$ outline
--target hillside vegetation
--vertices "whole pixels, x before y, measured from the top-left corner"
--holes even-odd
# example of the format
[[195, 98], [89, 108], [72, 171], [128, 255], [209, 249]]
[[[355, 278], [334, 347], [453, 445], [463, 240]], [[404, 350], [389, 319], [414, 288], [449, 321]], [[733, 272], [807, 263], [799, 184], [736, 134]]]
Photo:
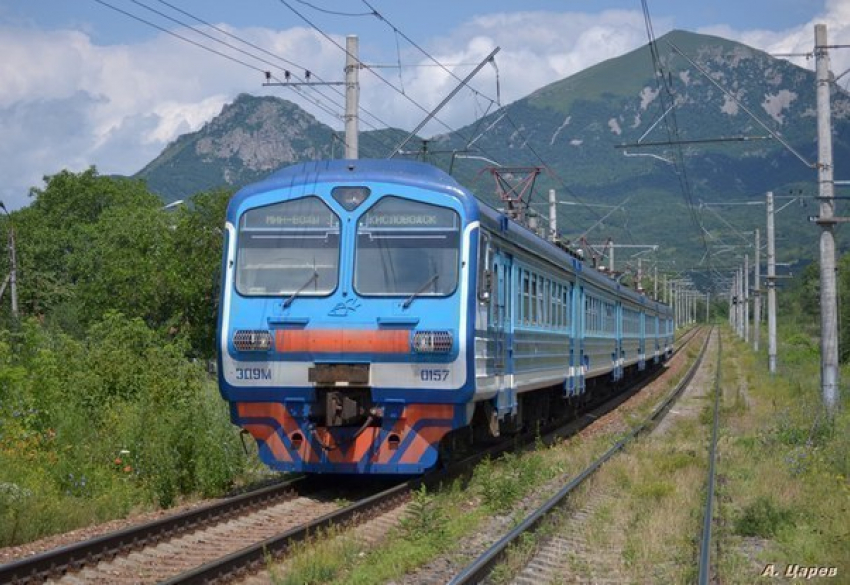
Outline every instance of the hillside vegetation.
[[77, 174], [65, 172], [48, 178], [45, 188], [33, 191], [34, 204], [11, 215], [16, 232], [19, 264], [20, 321], [11, 320], [8, 293], [2, 301], [0, 339], [0, 546], [15, 544], [152, 506], [171, 506], [184, 497], [220, 495], [246, 474], [249, 462], [206, 365], [213, 355], [217, 279], [227, 191], [198, 194], [189, 205], [164, 211], [161, 200], [147, 191], [141, 182], [100, 176], [93, 169]]

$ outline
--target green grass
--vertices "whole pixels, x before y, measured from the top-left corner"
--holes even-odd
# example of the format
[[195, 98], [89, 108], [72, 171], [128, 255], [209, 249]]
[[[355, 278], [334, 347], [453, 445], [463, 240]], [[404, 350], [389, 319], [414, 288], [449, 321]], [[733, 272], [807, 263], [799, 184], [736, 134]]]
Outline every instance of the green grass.
[[[789, 329], [780, 336], [778, 375], [772, 376], [767, 372], [765, 354], [756, 355], [740, 341], [729, 338], [724, 380], [727, 394], [747, 392], [750, 406], [728, 411], [728, 438], [722, 444], [718, 471], [725, 480], [719, 484], [718, 503], [720, 548], [724, 553], [719, 560], [720, 578], [727, 583], [750, 583], [756, 580], [757, 569], [769, 563], [837, 567], [840, 575], [850, 571], [850, 501], [850, 413], [845, 409], [830, 421], [823, 408], [820, 395], [819, 356], [805, 337]], [[745, 374], [746, 388], [735, 382], [736, 369]], [[759, 542], [755, 553], [749, 552], [744, 539]], [[850, 374], [845, 367], [843, 379]]]

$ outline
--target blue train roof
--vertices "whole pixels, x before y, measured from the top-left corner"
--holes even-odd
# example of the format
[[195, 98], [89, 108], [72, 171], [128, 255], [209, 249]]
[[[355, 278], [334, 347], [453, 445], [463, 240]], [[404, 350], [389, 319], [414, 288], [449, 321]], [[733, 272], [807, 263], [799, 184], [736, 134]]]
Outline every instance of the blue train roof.
[[636, 304], [653, 307], [659, 310], [663, 305], [641, 294], [626, 286], [613, 281], [609, 276], [590, 267], [587, 263], [572, 256], [562, 249], [539, 236], [520, 224], [507, 220], [506, 216], [500, 212], [479, 201], [479, 210], [482, 223], [492, 230], [502, 233], [512, 242], [539, 257], [544, 258], [554, 263], [568, 268], [581, 274], [584, 280], [594, 283], [602, 289], [629, 299]]
[[366, 181], [389, 182], [445, 192], [460, 198], [472, 197], [455, 179], [440, 169], [430, 165], [414, 161], [387, 159], [360, 159], [356, 160], [332, 160], [312, 161], [289, 166], [275, 172], [262, 181], [248, 186], [240, 190], [234, 198], [240, 201], [250, 195], [275, 189], [290, 188], [307, 184]]

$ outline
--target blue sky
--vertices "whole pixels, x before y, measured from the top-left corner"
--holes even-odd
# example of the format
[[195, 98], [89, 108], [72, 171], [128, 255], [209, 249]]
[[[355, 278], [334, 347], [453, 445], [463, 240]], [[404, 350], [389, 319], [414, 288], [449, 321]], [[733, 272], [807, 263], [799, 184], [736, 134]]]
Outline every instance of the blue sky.
[[[0, 0], [0, 172], [4, 178], [0, 197], [11, 210], [27, 204], [29, 187], [41, 185], [41, 177], [66, 168], [78, 171], [95, 164], [102, 173], [133, 174], [180, 134], [197, 129], [240, 93], [277, 95], [295, 101], [325, 123], [341, 128], [341, 97], [311, 95], [307, 102], [290, 89], [262, 88], [260, 71], [213, 54], [124, 15], [95, 0]], [[107, 3], [251, 63], [258, 69], [269, 68], [145, 9], [145, 5], [187, 22], [189, 18], [174, 11], [174, 6], [292, 62], [328, 80], [341, 78], [344, 54], [293, 12], [300, 12], [338, 43], [349, 33], [360, 36], [362, 62], [373, 64], [402, 64], [402, 69], [375, 69], [426, 109], [435, 106], [457, 82], [435, 66], [400, 35], [405, 35], [462, 76], [496, 46], [502, 47], [497, 59], [502, 103], [513, 101], [542, 86], [638, 47], [648, 42], [639, 0], [511, 0], [433, 0], [426, 2], [375, 0], [248, 0], [230, 3], [195, 0], [103, 0]], [[708, 0], [700, 1], [648, 0], [656, 37], [677, 28], [727, 37], [773, 53], [810, 52], [815, 22], [828, 24], [831, 43], [850, 43], [850, 0]], [[364, 114], [363, 130], [387, 124], [411, 130], [424, 115], [400, 94], [366, 71], [361, 76], [361, 104], [373, 117]], [[487, 109], [488, 101], [463, 91], [440, 115], [442, 123], [425, 127], [426, 135], [466, 125]], [[482, 95], [495, 97], [495, 71], [486, 67], [473, 82]], [[832, 59], [836, 73], [850, 66], [850, 51], [838, 51]], [[336, 15], [329, 12], [370, 13], [369, 4], [384, 17]], [[204, 32], [220, 38], [218, 30], [198, 25]], [[803, 57], [794, 62], [811, 68]], [[401, 32], [397, 37], [387, 20]]]

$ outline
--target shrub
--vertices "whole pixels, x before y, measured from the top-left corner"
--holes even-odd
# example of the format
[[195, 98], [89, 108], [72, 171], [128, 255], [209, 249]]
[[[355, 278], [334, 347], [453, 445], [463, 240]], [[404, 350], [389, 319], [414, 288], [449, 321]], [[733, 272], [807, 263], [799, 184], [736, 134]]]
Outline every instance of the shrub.
[[790, 524], [793, 519], [791, 511], [776, 504], [770, 497], [761, 496], [744, 508], [741, 514], [735, 521], [735, 533], [744, 536], [768, 538], [775, 536], [783, 526]]
[[13, 486], [0, 495], [0, 543], [9, 545], [127, 514], [130, 510], [154, 503], [167, 508], [186, 495], [214, 496], [223, 494], [245, 470], [248, 459], [244, 457], [236, 428], [229, 423], [227, 407], [202, 365], [184, 358], [185, 344], [162, 338], [139, 319], [129, 319], [118, 313], [110, 313], [88, 330], [87, 337], [78, 341], [35, 320], [24, 322], [18, 332], [0, 332], [0, 485]]

